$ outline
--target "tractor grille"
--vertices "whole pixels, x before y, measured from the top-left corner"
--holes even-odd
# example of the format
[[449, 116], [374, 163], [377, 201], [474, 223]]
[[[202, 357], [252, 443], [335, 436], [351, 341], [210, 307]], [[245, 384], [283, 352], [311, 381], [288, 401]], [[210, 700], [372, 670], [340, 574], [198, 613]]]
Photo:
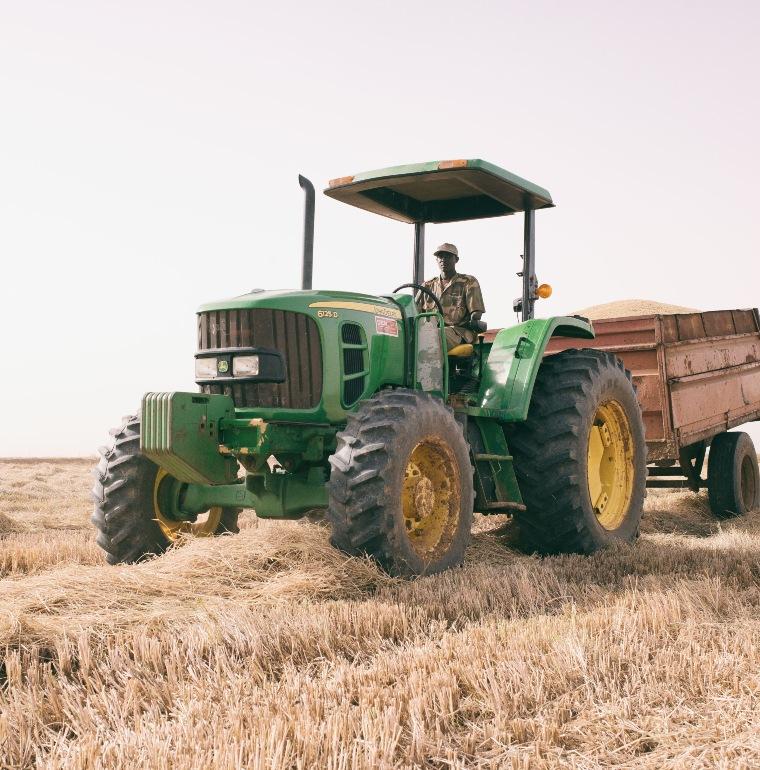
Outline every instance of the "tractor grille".
[[257, 308], [205, 312], [198, 314], [198, 351], [219, 349], [260, 347], [279, 351], [285, 359], [286, 379], [283, 383], [221, 383], [201, 386], [201, 392], [230, 395], [237, 408], [252, 407], [306, 409], [318, 407], [322, 393], [322, 359], [320, 339], [316, 323], [305, 314], [287, 311]]
[[364, 377], [346, 381], [344, 387], [344, 401], [347, 406], [353, 404], [361, 395], [364, 389]]
[[346, 407], [357, 401], [364, 391], [367, 373], [366, 368], [366, 358], [367, 346], [364, 338], [364, 334], [361, 326], [353, 323], [345, 323], [341, 330], [341, 336], [343, 363], [343, 400]]
[[344, 363], [344, 375], [351, 375], [363, 372], [364, 366], [364, 351], [360, 349], [344, 349], [343, 353]]
[[362, 345], [363, 343], [362, 329], [360, 325], [353, 323], [346, 323], [342, 326], [341, 335], [341, 339], [344, 344]]

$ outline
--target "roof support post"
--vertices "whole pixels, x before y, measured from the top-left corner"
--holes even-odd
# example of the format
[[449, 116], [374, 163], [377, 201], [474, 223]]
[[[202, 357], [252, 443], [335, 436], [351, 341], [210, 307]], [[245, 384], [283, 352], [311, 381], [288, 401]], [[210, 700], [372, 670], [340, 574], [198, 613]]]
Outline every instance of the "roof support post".
[[424, 240], [425, 222], [415, 222], [414, 227], [414, 248], [413, 277], [412, 282], [421, 286], [424, 279]]
[[523, 280], [522, 297], [522, 321], [531, 320], [534, 316], [535, 293], [537, 281], [535, 274], [535, 243], [534, 210], [526, 208], [524, 212], [524, 244], [522, 276]]

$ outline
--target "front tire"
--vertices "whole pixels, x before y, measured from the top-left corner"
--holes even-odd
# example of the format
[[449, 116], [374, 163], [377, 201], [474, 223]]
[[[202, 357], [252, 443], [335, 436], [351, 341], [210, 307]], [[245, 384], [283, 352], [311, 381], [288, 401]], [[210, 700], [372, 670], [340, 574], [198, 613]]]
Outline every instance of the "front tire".
[[114, 443], [111, 448], [104, 447], [99, 450], [101, 458], [93, 473], [96, 479], [92, 492], [95, 505], [91, 520], [98, 530], [97, 543], [106, 552], [106, 559], [110, 564], [138, 562], [149, 556], [160, 554], [186, 534], [205, 536], [238, 532], [237, 522], [239, 508], [212, 508], [205, 519], [193, 523], [174, 520], [163, 514], [161, 502], [177, 481], [139, 452], [140, 426], [139, 417], [131, 416], [125, 419], [121, 427], [113, 431]]
[[539, 369], [527, 420], [512, 427], [508, 434], [517, 479], [527, 510], [517, 515], [522, 549], [543, 554], [576, 553], [588, 554], [618, 542], [631, 542], [637, 538], [646, 490], [646, 450], [641, 413], [629, 373], [614, 355], [591, 349], [565, 351], [546, 358]]
[[725, 432], [716, 436], [711, 442], [708, 463], [708, 494], [711, 510], [717, 518], [726, 518], [743, 515], [760, 506], [760, 473], [756, 451], [750, 436], [744, 432]]
[[351, 555], [368, 554], [392, 575], [407, 576], [436, 573], [461, 563], [470, 538], [473, 509], [473, 474], [467, 442], [451, 411], [441, 400], [422, 392], [398, 389], [382, 391], [361, 405], [348, 419], [346, 429], [339, 433], [336, 451], [331, 457], [328, 517], [331, 523], [333, 544]]

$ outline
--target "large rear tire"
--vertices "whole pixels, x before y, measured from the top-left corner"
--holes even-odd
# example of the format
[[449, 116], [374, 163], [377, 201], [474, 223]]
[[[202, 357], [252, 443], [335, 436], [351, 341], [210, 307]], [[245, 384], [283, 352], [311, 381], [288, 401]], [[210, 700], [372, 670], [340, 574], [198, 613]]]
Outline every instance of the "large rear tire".
[[461, 563], [470, 538], [473, 509], [473, 474], [467, 442], [450, 409], [439, 399], [418, 391], [398, 389], [380, 392], [362, 404], [348, 419], [346, 429], [339, 433], [336, 451], [331, 457], [328, 517], [332, 525], [332, 543], [350, 555], [368, 554], [392, 575], [407, 576], [436, 573]]
[[539, 369], [527, 420], [508, 429], [508, 438], [518, 482], [527, 510], [518, 514], [520, 544], [525, 550], [546, 554], [578, 552], [588, 554], [617, 542], [631, 542], [637, 538], [646, 490], [646, 450], [641, 413], [629, 373], [615, 356], [596, 350], [566, 350], [546, 358]]
[[760, 506], [760, 470], [758, 466], [758, 458], [751, 438], [746, 432], [725, 432], [716, 436], [711, 442], [708, 463], [708, 494], [711, 510], [716, 517], [727, 518], [745, 514]]
[[121, 427], [113, 431], [114, 443], [111, 448], [104, 447], [99, 450], [101, 458], [93, 473], [96, 479], [92, 492], [95, 504], [91, 520], [98, 530], [97, 543], [106, 553], [106, 560], [111, 564], [136, 562], [150, 556], [160, 554], [184, 535], [206, 536], [238, 532], [237, 523], [239, 508], [212, 508], [206, 516], [193, 523], [177, 521], [166, 516], [162, 510], [162, 502], [176, 484], [175, 480], [139, 452], [140, 426], [139, 416], [126, 417]]

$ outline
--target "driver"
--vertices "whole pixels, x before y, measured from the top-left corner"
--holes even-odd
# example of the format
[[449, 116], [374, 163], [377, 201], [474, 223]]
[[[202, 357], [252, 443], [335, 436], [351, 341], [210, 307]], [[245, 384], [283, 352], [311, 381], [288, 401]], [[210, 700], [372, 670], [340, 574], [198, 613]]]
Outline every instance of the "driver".
[[[439, 298], [443, 311], [447, 351], [461, 344], [475, 342], [478, 334], [467, 326], [471, 322], [479, 320], [485, 308], [478, 280], [473, 276], [457, 273], [455, 268], [459, 258], [457, 246], [449, 243], [444, 243], [436, 249], [435, 253], [440, 271], [440, 275], [425, 282], [424, 286]], [[429, 312], [437, 309], [431, 298], [418, 291], [417, 305], [419, 312]]]

